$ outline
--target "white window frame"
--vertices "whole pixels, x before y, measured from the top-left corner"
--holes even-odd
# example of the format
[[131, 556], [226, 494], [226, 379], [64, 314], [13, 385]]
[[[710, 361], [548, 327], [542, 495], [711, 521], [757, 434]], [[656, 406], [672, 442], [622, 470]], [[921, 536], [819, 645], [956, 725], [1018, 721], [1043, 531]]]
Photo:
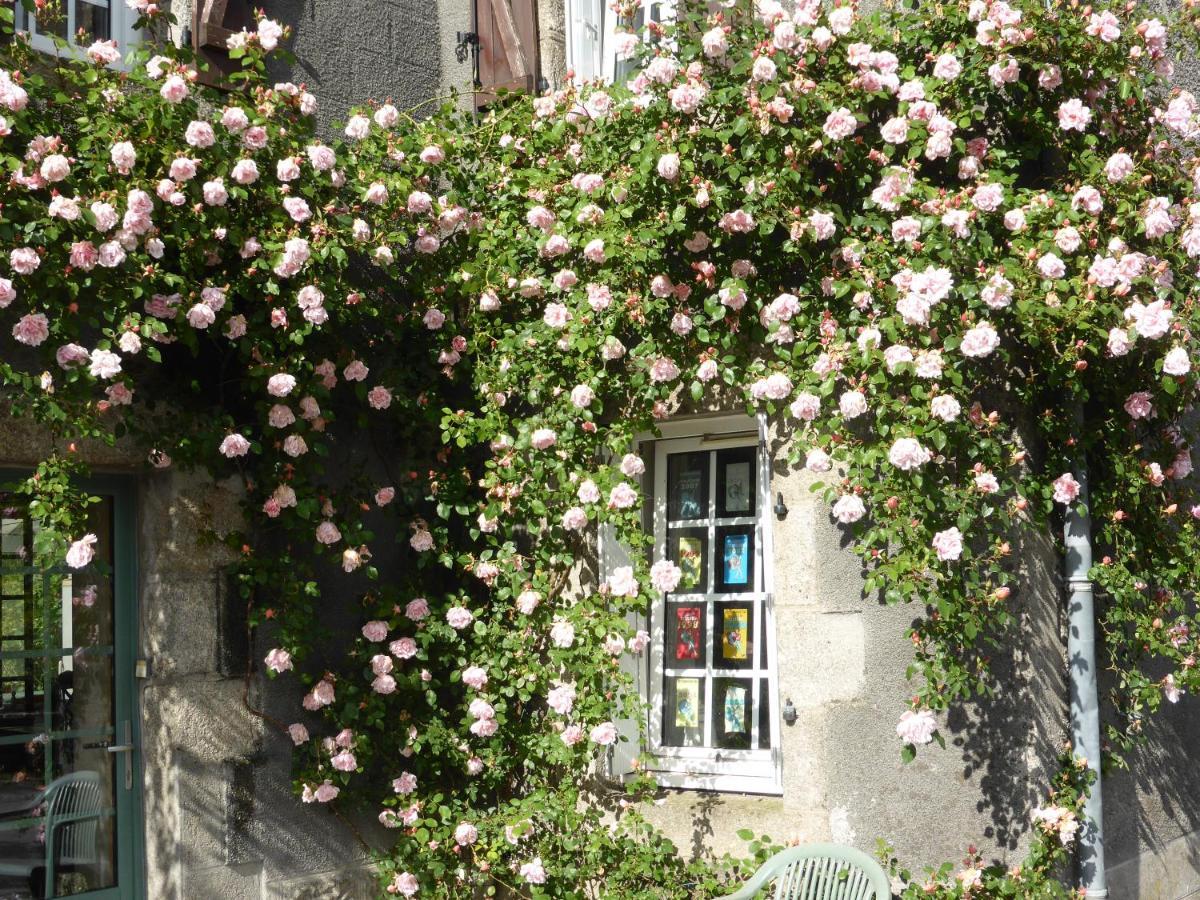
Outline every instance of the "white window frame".
[[[140, 30], [134, 27], [137, 20], [137, 13], [129, 8], [123, 0], [108, 0], [107, 4], [110, 20], [110, 38], [115, 40], [123, 60], [114, 64], [114, 68], [125, 69], [123, 59], [142, 37]], [[38, 32], [35, 17], [24, 12], [19, 1], [15, 4], [18, 27], [28, 32], [31, 47], [50, 54], [56, 54], [60, 52], [52, 37]], [[87, 49], [75, 43], [75, 0], [63, 0], [67, 13], [67, 41], [71, 47], [81, 50]], [[93, 0], [78, 0], [86, 4], [102, 7], [106, 4]]]
[[[768, 748], [749, 750], [663, 746], [663, 682], [673, 671], [666, 666], [666, 598], [657, 592], [651, 599], [649, 670], [647, 680], [648, 720], [646, 728], [649, 762], [643, 769], [665, 787], [781, 795], [782, 789], [781, 722], [778, 677], [778, 658], [773, 597], [774, 585], [773, 539], [770, 515], [770, 465], [765, 417], [734, 416], [674, 421], [662, 427], [663, 437], [654, 444], [654, 490], [653, 494], [654, 562], [667, 558], [667, 458], [669, 454], [752, 446], [757, 448], [756, 490], [756, 516], [719, 519], [724, 524], [754, 524], [756, 558], [754, 591], [731, 594], [710, 593], [672, 596], [672, 602], [693, 598], [705, 607], [705, 729], [715, 728], [712, 710], [714, 701], [713, 678], [750, 678], [755, 702], [751, 718], [751, 744], [758, 744], [758, 703], [767, 702], [772, 737]], [[756, 668], [723, 670], [715, 666], [714, 650], [717, 632], [712, 613], [721, 599], [753, 601], [763, 635], [755, 644], [755, 654], [762, 654]], [[686, 527], [708, 527], [709, 578], [716, 589], [715, 508], [711, 506], [704, 519], [687, 520]], [[717, 476], [714, 455], [709, 464], [709, 500], [715, 505]], [[759, 696], [762, 679], [766, 680], [768, 697]]]
[[[616, 81], [618, 62], [615, 49], [615, 38], [617, 31], [617, 17], [609, 7], [608, 0], [564, 0], [566, 31], [566, 56], [567, 68], [574, 73], [574, 83], [578, 86], [597, 77], [610, 84]], [[676, 0], [650, 0], [641, 9], [647, 10], [649, 22], [669, 22], [675, 19]], [[642, 42], [648, 41], [648, 32], [644, 27], [638, 30]]]

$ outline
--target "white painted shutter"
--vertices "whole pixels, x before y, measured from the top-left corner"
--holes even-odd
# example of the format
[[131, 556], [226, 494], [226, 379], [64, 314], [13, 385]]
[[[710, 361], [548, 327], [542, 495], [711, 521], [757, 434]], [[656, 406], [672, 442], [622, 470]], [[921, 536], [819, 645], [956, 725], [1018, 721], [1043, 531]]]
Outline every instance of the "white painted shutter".
[[774, 579], [775, 559], [773, 527], [774, 515], [771, 486], [770, 424], [766, 414], [757, 414], [759, 471], [758, 475], [760, 514], [759, 518], [763, 565], [763, 591], [768, 595], [764, 604], [764, 635], [770, 654], [769, 676], [770, 696], [759, 701], [769, 703], [769, 717], [775, 738], [772, 743], [773, 782], [778, 786], [782, 786], [782, 722], [778, 672], [778, 649], [774, 603]]
[[567, 0], [567, 18], [569, 58], [568, 65], [574, 72], [574, 80], [577, 85], [600, 76], [604, 12], [603, 0]]
[[[634, 771], [634, 761], [642, 751], [640, 722], [633, 718], [620, 718], [615, 721], [619, 734], [626, 740], [619, 740], [612, 748], [608, 758], [608, 775], [619, 780]], [[617, 568], [633, 564], [629, 548], [616, 539], [612, 525], [602, 524], [599, 530], [599, 567], [601, 579], [607, 579]], [[620, 658], [620, 671], [630, 676], [640, 697], [645, 701], [647, 688], [646, 662], [649, 652], [649, 647], [641, 655], [626, 653]], [[644, 616], [630, 614], [628, 621], [634, 631], [648, 627]]]

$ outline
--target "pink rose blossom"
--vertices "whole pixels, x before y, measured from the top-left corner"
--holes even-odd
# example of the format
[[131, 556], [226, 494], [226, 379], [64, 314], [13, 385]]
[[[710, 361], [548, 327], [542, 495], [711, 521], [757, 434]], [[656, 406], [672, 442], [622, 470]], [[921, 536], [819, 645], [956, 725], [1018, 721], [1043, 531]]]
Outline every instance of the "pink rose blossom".
[[673, 561], [665, 559], [654, 563], [650, 570], [650, 579], [654, 589], [665, 594], [675, 591], [682, 577], [682, 571]]
[[1110, 182], [1120, 182], [1132, 174], [1135, 168], [1135, 164], [1131, 156], [1124, 152], [1118, 152], [1110, 156], [1106, 162], [1104, 169], [1105, 175]]
[[31, 247], [20, 247], [13, 249], [10, 253], [10, 263], [14, 271], [22, 275], [29, 275], [38, 269], [41, 263], [41, 259], [37, 251]]
[[615, 743], [617, 739], [617, 729], [613, 722], [604, 722], [597, 725], [592, 728], [589, 736], [591, 741], [602, 746], [607, 746]]
[[120, 174], [129, 175], [136, 161], [136, 151], [132, 144], [126, 140], [113, 145], [110, 150], [110, 158]]
[[861, 498], [854, 494], [845, 494], [836, 501], [832, 508], [832, 515], [840, 524], [851, 524], [860, 520], [865, 516], [866, 511], [865, 506]]
[[840, 107], [828, 115], [822, 127], [823, 132], [830, 140], [838, 141], [848, 137], [857, 130], [858, 122], [854, 115], [846, 107]]
[[937, 722], [932, 711], [925, 709], [918, 710], [907, 710], [902, 714], [896, 727], [897, 736], [906, 743], [923, 745], [930, 743], [937, 728]]
[[525, 590], [517, 597], [516, 604], [518, 609], [523, 615], [531, 615], [540, 603], [541, 597], [536, 591], [530, 590]]
[[956, 526], [935, 534], [932, 540], [932, 546], [940, 561], [955, 561], [961, 557], [963, 547], [962, 534]]
[[247, 454], [250, 448], [250, 442], [243, 436], [237, 433], [233, 433], [225, 437], [221, 443], [219, 449], [220, 453], [228, 458], [233, 458], [243, 456]]
[[966, 356], [976, 358], [989, 356], [999, 345], [1000, 341], [999, 336], [993, 327], [985, 322], [967, 331], [963, 336], [960, 346], [960, 351]]
[[95, 555], [94, 546], [99, 538], [94, 534], [88, 533], [78, 540], [72, 542], [65, 556], [65, 562], [71, 568], [78, 569], [83, 568], [92, 562]]
[[930, 407], [931, 413], [935, 418], [948, 422], [955, 421], [961, 413], [961, 405], [953, 396], [946, 394], [939, 394], [932, 399]]
[[625, 482], [620, 482], [611, 489], [608, 501], [609, 508], [618, 509], [626, 509], [630, 508], [636, 504], [638, 500], [637, 492]]
[[372, 409], [381, 410], [387, 409], [391, 405], [393, 397], [391, 392], [386, 387], [380, 386], [375, 386], [368, 392], [367, 399], [368, 403]]
[[37, 346], [44, 342], [49, 336], [49, 323], [45, 314], [37, 313], [23, 316], [13, 327], [12, 334], [17, 341], [28, 346]]
[[403, 637], [394, 641], [389, 644], [389, 652], [397, 658], [403, 660], [414, 658], [417, 655], [418, 649], [416, 642], [412, 637]]
[[1185, 376], [1191, 371], [1191, 362], [1186, 350], [1181, 347], [1174, 347], [1165, 355], [1163, 363], [1163, 370], [1164, 374], [1175, 376]]
[[342, 535], [337, 527], [330, 521], [326, 520], [321, 522], [317, 527], [315, 531], [315, 537], [318, 542], [326, 545], [330, 545], [341, 540]]
[[805, 422], [811, 422], [816, 419], [820, 411], [820, 398], [808, 392], [802, 392], [790, 406], [790, 410], [793, 416]]
[[638, 585], [631, 566], [616, 567], [607, 581], [607, 585], [611, 594], [615, 596], [621, 596], [633, 598], [638, 596]]
[[584, 736], [582, 727], [577, 724], [573, 724], [566, 727], [559, 737], [567, 747], [573, 746], [582, 741]]
[[1124, 409], [1131, 418], [1136, 420], [1151, 418], [1154, 414], [1154, 409], [1149, 392], [1131, 392], [1124, 404]]
[[556, 434], [553, 430], [546, 428], [535, 429], [531, 436], [530, 442], [534, 449], [539, 450], [543, 450], [547, 449], [555, 444], [557, 440]]
[[1091, 120], [1092, 116], [1091, 109], [1085, 105], [1077, 98], [1072, 98], [1059, 106], [1057, 114], [1060, 127], [1064, 130], [1076, 130], [1081, 132], [1085, 131]]
[[574, 642], [576, 634], [574, 626], [569, 622], [556, 616], [550, 631], [550, 637], [553, 644], [560, 649], [566, 649], [572, 646]]
[[177, 74], [172, 74], [166, 79], [161, 87], [159, 92], [163, 99], [170, 103], [175, 104], [179, 103], [189, 95], [190, 89], [186, 80], [181, 76]]
[[[377, 642], [385, 640], [388, 633], [388, 627], [386, 622], [379, 620], [373, 620], [366, 623], [362, 628], [362, 634], [368, 641]], [[333, 543], [331, 541], [326, 543]]]
[[456, 606], [449, 609], [446, 614], [446, 620], [449, 625], [456, 630], [460, 630], [467, 627], [474, 619], [473, 614], [466, 608], [460, 606]]
[[1065, 505], [1069, 505], [1075, 501], [1080, 494], [1082, 487], [1071, 473], [1065, 473], [1053, 482], [1053, 498], [1055, 502]]
[[812, 448], [807, 452], [805, 466], [807, 470], [816, 474], [822, 474], [830, 471], [832, 467], [832, 461], [829, 455], [823, 450], [819, 448]]
[[539, 856], [528, 862], [522, 864], [519, 870], [519, 874], [527, 883], [534, 884], [545, 884], [547, 876], [546, 871]]
[[920, 468], [929, 462], [932, 458], [931, 452], [922, 446], [915, 438], [902, 438], [894, 442], [889, 451], [889, 459], [890, 463], [903, 471], [912, 471]]

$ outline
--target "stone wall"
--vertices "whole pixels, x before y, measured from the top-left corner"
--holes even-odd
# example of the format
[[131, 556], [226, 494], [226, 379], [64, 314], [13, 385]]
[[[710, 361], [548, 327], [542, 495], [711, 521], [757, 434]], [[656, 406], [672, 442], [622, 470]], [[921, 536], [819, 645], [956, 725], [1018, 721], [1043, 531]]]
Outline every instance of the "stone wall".
[[[276, 63], [271, 70], [273, 78], [305, 84], [319, 99], [317, 118], [321, 131], [331, 133], [338, 122], [344, 122], [351, 106], [372, 100], [392, 102], [403, 111], [421, 105], [425, 112], [435, 107], [426, 104], [431, 98], [448, 96], [450, 89], [467, 90], [471, 87], [472, 73], [469, 59], [459, 62], [454, 51], [458, 33], [470, 31], [472, 0], [355, 0], [346, 3], [329, 0], [256, 0], [251, 5], [293, 29], [293, 38], [288, 47], [296, 57], [293, 64]], [[173, 0], [170, 5], [179, 23], [171, 36], [179, 42], [184, 26], [191, 23], [194, 0]]]
[[237, 485], [169, 472], [142, 480], [139, 507], [142, 646], [154, 673], [142, 690], [148, 896], [166, 898], [219, 897], [225, 898], [366, 897], [373, 891], [373, 878], [363, 865], [363, 852], [351, 832], [324, 809], [303, 805], [291, 790], [291, 740], [251, 708], [295, 717], [301, 690], [296, 679], [264, 680], [259, 665], [248, 686], [245, 678], [250, 652], [243, 603], [232, 590], [224, 572], [234, 558], [228, 549], [206, 537], [212, 527], [233, 527], [239, 517]]

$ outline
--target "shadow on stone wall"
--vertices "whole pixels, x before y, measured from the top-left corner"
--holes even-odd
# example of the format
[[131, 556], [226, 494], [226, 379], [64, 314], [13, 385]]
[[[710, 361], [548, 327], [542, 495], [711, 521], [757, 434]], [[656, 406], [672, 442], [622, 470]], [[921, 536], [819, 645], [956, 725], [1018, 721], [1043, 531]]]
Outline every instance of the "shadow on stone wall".
[[1044, 800], [1044, 791], [1057, 767], [1057, 756], [1067, 735], [1065, 660], [1059, 555], [1049, 534], [1028, 530], [1013, 537], [1014, 557], [1019, 560], [1018, 585], [1012, 598], [1014, 621], [995, 647], [983, 650], [990, 662], [995, 692], [991, 697], [953, 708], [948, 718], [953, 743], [962, 753], [964, 779], [977, 779], [981, 795], [976, 809], [990, 816], [992, 824], [983, 835], [1009, 851], [1017, 851], [1021, 838], [1030, 831], [1032, 809]]
[[371, 100], [389, 100], [403, 110], [438, 95], [442, 82], [442, 53], [438, 3], [428, 0], [421, 2], [397, 2], [393, 0], [355, 0], [351, 3], [322, 0], [266, 0], [260, 3], [268, 15], [293, 28], [294, 38], [291, 47], [297, 59], [293, 66], [277, 64], [272, 69], [273, 78], [307, 84], [321, 103], [317, 115], [322, 131], [329, 132], [335, 122], [344, 121], [351, 106]]

